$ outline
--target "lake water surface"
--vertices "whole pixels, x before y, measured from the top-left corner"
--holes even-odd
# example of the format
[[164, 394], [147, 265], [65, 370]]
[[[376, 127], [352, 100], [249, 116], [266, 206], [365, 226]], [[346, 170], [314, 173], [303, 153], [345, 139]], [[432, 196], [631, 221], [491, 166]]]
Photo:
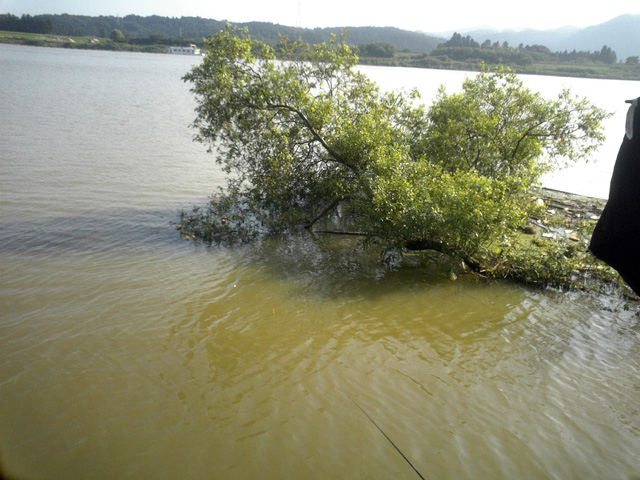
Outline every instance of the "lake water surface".
[[[234, 248], [210, 247], [181, 239], [173, 227], [179, 209], [202, 203], [223, 181], [218, 168], [202, 146], [191, 141], [194, 100], [180, 79], [196, 59], [179, 56], [62, 50], [0, 45], [0, 460], [4, 473], [15, 479], [229, 479], [336, 478], [407, 479], [420, 478], [367, 417], [366, 412], [426, 478], [557, 479], [633, 479], [640, 476], [640, 321], [637, 308], [616, 297], [537, 291], [517, 286], [460, 279], [455, 282], [429, 258], [412, 255], [393, 267], [382, 264], [375, 252], [363, 251], [352, 240], [303, 235], [269, 239], [261, 244]], [[527, 76], [526, 83], [550, 96], [565, 84], [616, 114], [606, 128], [610, 138], [594, 164], [548, 180], [556, 188], [604, 197], [624, 127], [625, 99], [639, 95], [640, 83]], [[442, 82], [455, 91], [466, 74], [458, 72], [362, 67], [385, 87], [419, 87], [428, 99]]]

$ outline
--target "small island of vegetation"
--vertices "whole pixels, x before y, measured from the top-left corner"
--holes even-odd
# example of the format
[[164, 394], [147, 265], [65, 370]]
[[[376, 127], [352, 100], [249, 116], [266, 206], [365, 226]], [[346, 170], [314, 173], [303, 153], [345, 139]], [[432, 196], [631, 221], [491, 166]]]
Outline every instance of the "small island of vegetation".
[[624, 285], [615, 272], [587, 253], [591, 216], [553, 209], [552, 198], [543, 197], [537, 185], [542, 174], [585, 159], [603, 140], [601, 123], [608, 115], [584, 98], [576, 98], [566, 89], [550, 100], [526, 88], [511, 69], [487, 69], [464, 83], [462, 93], [450, 94], [442, 87], [430, 108], [419, 102], [418, 92], [403, 93], [385, 92], [355, 68], [359, 57], [343, 39], [317, 45], [283, 39], [277, 49], [250, 37], [247, 31], [230, 26], [206, 41], [207, 57], [185, 77], [197, 99], [197, 138], [208, 145], [228, 175], [228, 184], [207, 205], [194, 207], [193, 212], [182, 212], [179, 228], [185, 237], [227, 242], [244, 241], [263, 235], [300, 229], [326, 232], [325, 224], [340, 223], [341, 233], [360, 234], [365, 244], [378, 246], [384, 257], [391, 258], [419, 249], [437, 252], [450, 260], [452, 276], [463, 272], [488, 278], [505, 278], [531, 284], [584, 289], [590, 285]]
[[[249, 34], [249, 29], [228, 26], [207, 40], [153, 34], [135, 37], [114, 27], [106, 38], [55, 36], [50, 18], [0, 16], [0, 29], [12, 22], [15, 32], [0, 32], [0, 40], [42, 46], [163, 52], [171, 45], [195, 44], [206, 49], [207, 57], [184, 78], [192, 83], [198, 102], [199, 139], [218, 151], [217, 158], [229, 175], [229, 185], [206, 205], [181, 214], [180, 230], [185, 238], [200, 238], [206, 241], [243, 241], [263, 234], [301, 228], [329, 231], [318, 226], [340, 217], [341, 233], [360, 235], [366, 243], [378, 245], [387, 259], [410, 251], [427, 250], [449, 257], [453, 276], [462, 273], [562, 288], [619, 288], [632, 295], [616, 272], [588, 252], [589, 238], [604, 202], [597, 199], [569, 199], [539, 188], [538, 181], [544, 173], [587, 158], [602, 140], [601, 121], [608, 115], [587, 100], [573, 97], [569, 91], [560, 92], [557, 99], [546, 99], [524, 87], [512, 66], [521, 72], [640, 78], [637, 56], [617, 63], [615, 52], [605, 46], [598, 52], [551, 53], [546, 47], [499, 44], [477, 44], [473, 39], [457, 34], [428, 53], [403, 52], [389, 42], [349, 44], [347, 35], [324, 42], [289, 41], [286, 36], [270, 42]], [[385, 93], [354, 67], [358, 64], [397, 65], [482, 71], [473, 79], [466, 80], [461, 94], [449, 94], [442, 88], [430, 108], [419, 103], [418, 93]], [[105, 35], [110, 19], [102, 18], [101, 34]], [[77, 26], [78, 19], [62, 17]], [[122, 27], [132, 28], [134, 17]]]

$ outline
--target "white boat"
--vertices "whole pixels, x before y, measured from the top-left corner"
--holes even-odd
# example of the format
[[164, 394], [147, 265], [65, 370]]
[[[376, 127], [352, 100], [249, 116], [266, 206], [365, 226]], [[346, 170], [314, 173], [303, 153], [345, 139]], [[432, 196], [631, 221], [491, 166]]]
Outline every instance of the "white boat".
[[194, 44], [190, 44], [190, 47], [174, 46], [170, 46], [168, 49], [168, 53], [172, 54], [191, 55], [201, 55], [200, 49]]

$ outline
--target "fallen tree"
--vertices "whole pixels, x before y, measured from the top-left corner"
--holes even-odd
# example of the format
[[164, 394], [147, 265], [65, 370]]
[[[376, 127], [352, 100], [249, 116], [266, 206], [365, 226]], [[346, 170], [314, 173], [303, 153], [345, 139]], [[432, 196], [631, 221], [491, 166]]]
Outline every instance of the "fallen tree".
[[421, 103], [417, 92], [382, 92], [376, 84], [355, 69], [357, 56], [341, 39], [315, 46], [283, 39], [277, 51], [288, 60], [279, 62], [270, 46], [250, 38], [247, 31], [229, 27], [206, 41], [207, 57], [185, 76], [197, 100], [196, 116], [197, 139], [207, 144], [228, 175], [228, 184], [208, 205], [183, 214], [181, 227], [185, 233], [209, 240], [229, 239], [300, 227], [312, 229], [318, 222], [348, 204], [350, 226], [370, 240], [382, 244], [387, 252], [401, 252], [409, 245], [435, 249], [462, 260], [478, 271], [498, 241], [518, 230], [536, 207], [529, 192], [544, 173], [587, 158], [603, 140], [601, 121], [608, 115], [585, 99], [576, 98], [566, 89], [550, 100], [526, 88], [511, 70], [485, 71], [465, 81], [461, 93], [448, 94], [442, 87], [430, 108]]

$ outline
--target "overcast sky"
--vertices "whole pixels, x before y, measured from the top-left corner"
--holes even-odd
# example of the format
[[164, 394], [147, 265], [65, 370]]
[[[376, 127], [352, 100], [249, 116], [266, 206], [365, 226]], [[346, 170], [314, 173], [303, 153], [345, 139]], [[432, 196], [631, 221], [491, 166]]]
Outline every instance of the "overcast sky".
[[60, 14], [64, 13], [89, 16], [110, 15], [124, 16], [130, 14], [145, 16], [156, 15], [172, 17], [196, 16], [234, 22], [263, 21], [293, 26], [300, 24], [304, 28], [354, 26], [392, 26], [408, 30], [420, 30], [430, 32], [442, 32], [459, 29], [490, 26], [502, 29], [550, 29], [568, 25], [583, 27], [602, 23], [624, 13], [640, 14], [638, 0], [608, 0], [587, 6], [583, 0], [538, 0], [534, 2], [519, 2], [515, 0], [466, 0], [430, 2], [423, 0], [390, 0], [376, 2], [360, 0], [189, 0], [0, 0], [0, 13], [10, 13], [15, 15]]

